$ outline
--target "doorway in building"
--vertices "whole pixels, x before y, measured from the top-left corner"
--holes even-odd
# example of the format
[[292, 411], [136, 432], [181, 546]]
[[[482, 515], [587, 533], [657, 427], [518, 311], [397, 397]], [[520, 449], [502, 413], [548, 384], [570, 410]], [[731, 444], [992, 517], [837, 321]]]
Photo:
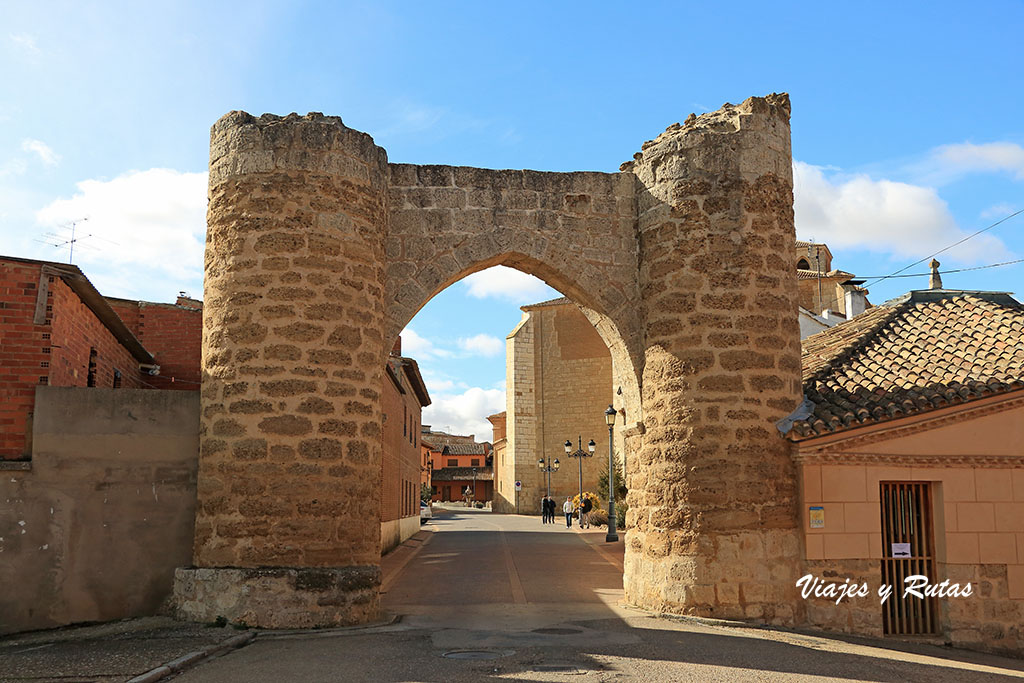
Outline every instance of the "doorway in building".
[[884, 635], [933, 635], [937, 633], [938, 617], [938, 606], [936, 597], [902, 597], [907, 577], [918, 575], [932, 578], [935, 574], [932, 490], [930, 482], [880, 482], [883, 557], [882, 564], [882, 582], [894, 587], [893, 596], [882, 605]]

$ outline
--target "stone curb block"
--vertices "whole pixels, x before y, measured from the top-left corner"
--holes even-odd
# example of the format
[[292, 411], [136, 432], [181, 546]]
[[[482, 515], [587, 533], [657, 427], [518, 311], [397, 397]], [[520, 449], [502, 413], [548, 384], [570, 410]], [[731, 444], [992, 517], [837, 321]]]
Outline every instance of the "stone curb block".
[[129, 679], [128, 683], [152, 683], [160, 680], [170, 675], [181, 671], [211, 656], [230, 649], [235, 649], [245, 645], [255, 638], [255, 631], [250, 631], [232, 637], [199, 651], [191, 652], [136, 677]]

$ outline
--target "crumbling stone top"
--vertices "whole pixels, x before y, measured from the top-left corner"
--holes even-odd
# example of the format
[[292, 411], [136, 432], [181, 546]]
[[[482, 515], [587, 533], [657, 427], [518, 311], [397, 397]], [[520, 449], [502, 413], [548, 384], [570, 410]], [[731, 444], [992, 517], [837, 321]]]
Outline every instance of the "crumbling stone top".
[[788, 122], [792, 110], [788, 93], [773, 93], [763, 97], [751, 97], [736, 106], [726, 101], [719, 110], [698, 115], [691, 113], [682, 124], [676, 122], [667, 127], [665, 131], [654, 139], [644, 142], [639, 153], [634, 154], [634, 161], [626, 162], [619, 166], [621, 172], [631, 171], [634, 163], [642, 159], [646, 150], [659, 145], [673, 142], [682, 137], [685, 133], [698, 131], [713, 132], [733, 132], [739, 129], [742, 116], [757, 113], [774, 113]]

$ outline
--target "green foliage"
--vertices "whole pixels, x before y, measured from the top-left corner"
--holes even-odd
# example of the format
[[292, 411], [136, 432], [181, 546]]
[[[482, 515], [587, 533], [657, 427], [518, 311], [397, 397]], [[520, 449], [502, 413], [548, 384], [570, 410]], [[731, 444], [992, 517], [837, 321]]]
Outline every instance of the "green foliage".
[[616, 529], [626, 529], [626, 514], [628, 510], [628, 506], [624, 499], [621, 503], [616, 499]]
[[431, 489], [427, 484], [421, 482], [421, 500], [429, 504], [431, 501], [432, 496]]
[[[620, 464], [616, 459], [615, 466], [615, 476], [614, 474], [616, 508], [618, 508], [621, 502], [624, 506], [627, 492], [624, 474]], [[600, 473], [598, 480], [598, 491], [603, 500], [608, 500], [608, 487], [609, 483], [608, 468], [606, 465]]]

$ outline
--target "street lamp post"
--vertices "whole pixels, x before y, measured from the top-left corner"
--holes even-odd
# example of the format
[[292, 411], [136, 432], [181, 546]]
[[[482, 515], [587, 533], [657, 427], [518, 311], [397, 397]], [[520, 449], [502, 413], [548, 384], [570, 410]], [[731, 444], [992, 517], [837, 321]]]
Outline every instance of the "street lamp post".
[[588, 444], [588, 452], [582, 449], [582, 437], [578, 435], [578, 442], [579, 446], [576, 451], [572, 451], [571, 446], [571, 441], [567, 440], [564, 444], [565, 451], [567, 455], [578, 459], [579, 467], [579, 492], [581, 511], [581, 524], [582, 522], [583, 490], [582, 469], [582, 462], [583, 458], [593, 456], [596, 448], [596, 444], [592, 438]]
[[608, 512], [608, 528], [606, 536], [606, 542], [618, 542], [617, 527], [617, 523], [615, 511], [615, 494], [614, 471], [613, 444], [613, 431], [617, 412], [610, 404], [608, 408], [605, 412], [605, 418], [609, 431], [609, 463], [608, 467], [609, 471], [608, 478], [609, 495]]
[[475, 505], [476, 499], [476, 486], [477, 472], [477, 468], [472, 468], [473, 476], [473, 501]]
[[547, 497], [550, 497], [550, 486], [551, 472], [558, 471], [560, 464], [559, 460], [556, 458], [550, 464], [543, 458], [538, 461], [538, 465], [541, 471], [547, 473], [547, 486], [546, 493]]

